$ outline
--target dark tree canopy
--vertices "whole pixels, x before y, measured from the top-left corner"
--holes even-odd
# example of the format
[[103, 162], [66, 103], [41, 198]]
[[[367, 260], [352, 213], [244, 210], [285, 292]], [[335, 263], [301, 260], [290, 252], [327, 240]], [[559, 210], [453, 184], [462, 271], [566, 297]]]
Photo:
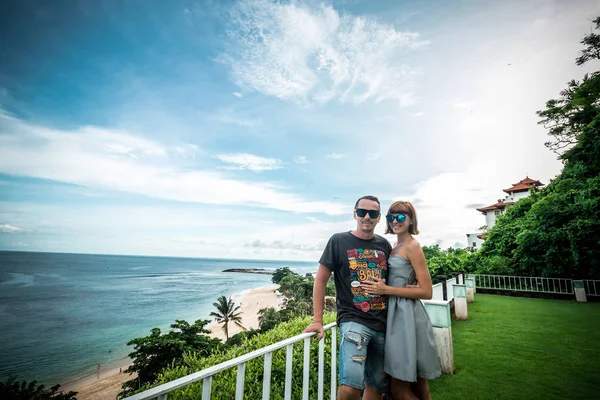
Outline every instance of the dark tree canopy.
[[186, 320], [177, 320], [171, 326], [172, 330], [162, 335], [160, 328], [153, 328], [150, 335], [132, 340], [127, 344], [134, 347], [134, 351], [128, 355], [133, 360], [133, 364], [124, 372], [128, 373], [137, 372], [138, 378], [124, 383], [122, 395], [127, 394], [138, 389], [144, 385], [154, 382], [161, 371], [165, 368], [182, 362], [184, 353], [193, 352], [206, 357], [221, 346], [221, 340], [206, 336], [211, 332], [204, 327], [210, 322], [206, 320], [197, 320], [192, 326]]
[[59, 391], [60, 385], [56, 385], [47, 390], [44, 385], [38, 385], [36, 381], [19, 381], [14, 377], [10, 377], [0, 383], [0, 399], [13, 400], [76, 400], [76, 396], [77, 392], [71, 391], [64, 393]]

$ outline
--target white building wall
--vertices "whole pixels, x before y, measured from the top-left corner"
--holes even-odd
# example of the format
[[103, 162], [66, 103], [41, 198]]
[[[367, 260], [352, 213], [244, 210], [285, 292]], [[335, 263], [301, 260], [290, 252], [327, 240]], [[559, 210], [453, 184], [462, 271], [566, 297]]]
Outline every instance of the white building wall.
[[490, 211], [487, 211], [486, 215], [485, 216], [486, 220], [486, 224], [489, 230], [490, 229], [494, 226], [494, 225], [496, 221], [496, 216], [494, 212], [494, 210]]
[[519, 200], [520, 199], [527, 197], [530, 195], [529, 191], [524, 191], [522, 192], [513, 192], [513, 197], [515, 202]]
[[476, 249], [474, 250], [480, 249], [484, 241], [481, 239], [477, 237], [478, 233], [471, 233], [466, 235], [467, 237], [467, 247], [470, 247]]
[[530, 195], [529, 191], [523, 191], [521, 192], [512, 192], [505, 197], [505, 202], [515, 202]]

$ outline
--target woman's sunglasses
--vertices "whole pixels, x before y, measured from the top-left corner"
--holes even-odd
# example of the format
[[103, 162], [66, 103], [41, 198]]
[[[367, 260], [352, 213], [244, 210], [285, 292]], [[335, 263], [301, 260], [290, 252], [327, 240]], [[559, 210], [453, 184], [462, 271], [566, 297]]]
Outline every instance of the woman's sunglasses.
[[362, 218], [366, 216], [368, 214], [371, 219], [375, 219], [380, 216], [380, 211], [374, 210], [368, 210], [359, 208], [355, 210], [358, 217]]
[[389, 223], [393, 223], [394, 219], [395, 220], [399, 223], [401, 223], [405, 222], [406, 218], [406, 215], [404, 214], [399, 214], [395, 216], [390, 214], [388, 214], [387, 216], [386, 214], [386, 219]]

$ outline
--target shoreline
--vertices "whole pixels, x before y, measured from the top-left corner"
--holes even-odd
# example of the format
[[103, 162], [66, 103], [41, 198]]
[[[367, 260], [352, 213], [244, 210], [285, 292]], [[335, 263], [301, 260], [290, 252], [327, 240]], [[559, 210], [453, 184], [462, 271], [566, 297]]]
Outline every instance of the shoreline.
[[120, 372], [124, 372], [133, 362], [128, 356], [120, 359], [103, 366], [96, 372], [75, 378], [63, 383], [60, 383], [60, 390], [64, 392], [73, 391], [77, 391], [79, 388], [93, 384], [93, 383], [114, 375], [118, 375]]
[[[120, 368], [123, 372], [133, 362], [128, 356], [106, 366], [98, 372], [72, 380], [61, 385], [59, 390], [66, 392], [70, 390], [78, 392], [77, 400], [114, 400], [116, 395], [121, 391], [121, 384], [135, 377], [129, 374], [119, 373]], [[274, 284], [236, 293], [230, 296], [236, 305], [241, 305], [240, 311], [242, 315], [242, 325], [247, 329], [258, 328], [258, 312], [261, 308], [270, 307], [281, 309], [284, 296], [275, 294], [279, 286]], [[225, 335], [220, 324], [213, 319], [205, 328], [211, 332], [208, 336], [225, 340]], [[229, 324], [229, 337], [243, 330], [239, 327]]]

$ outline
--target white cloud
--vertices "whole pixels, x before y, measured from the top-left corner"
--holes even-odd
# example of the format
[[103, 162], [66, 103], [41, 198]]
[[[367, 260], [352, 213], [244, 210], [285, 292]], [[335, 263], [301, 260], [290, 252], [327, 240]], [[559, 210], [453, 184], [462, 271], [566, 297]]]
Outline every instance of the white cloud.
[[[77, 184], [93, 188], [108, 189], [139, 194], [162, 199], [209, 204], [240, 204], [270, 208], [301, 213], [312, 212], [316, 209], [328, 214], [341, 214], [345, 208], [343, 204], [324, 201], [308, 201], [291, 193], [284, 192], [281, 187], [269, 182], [251, 182], [227, 178], [218, 173], [178, 165], [177, 158], [169, 156], [168, 147], [130, 134], [126, 132], [86, 127], [71, 131], [61, 131], [28, 124], [16, 119], [0, 116], [0, 173], [41, 178]], [[247, 164], [238, 163], [257, 168], [273, 168], [279, 161], [265, 161], [258, 157], [252, 165], [253, 159], [246, 157]], [[141, 156], [134, 160], [130, 154]]]
[[405, 53], [426, 46], [428, 42], [420, 39], [418, 33], [401, 31], [395, 27], [372, 18], [341, 15], [330, 6], [312, 7], [293, 1], [289, 3], [277, 3], [266, 0], [247, 1], [241, 0], [233, 7], [228, 49], [218, 59], [230, 65], [233, 79], [238, 86], [285, 100], [324, 103], [336, 98], [342, 102], [361, 103], [368, 100], [378, 102], [392, 100], [403, 106], [414, 104], [412, 77], [417, 71], [405, 63]]
[[256, 127], [260, 125], [260, 121], [256, 119], [248, 118], [238, 115], [231, 109], [221, 109], [214, 113], [210, 118], [215, 121], [226, 124], [236, 125], [245, 128], [252, 128]]
[[453, 104], [452, 106], [455, 108], [463, 109], [467, 109], [471, 110], [473, 107], [473, 102], [471, 101], [467, 101], [459, 100], [457, 99]]
[[0, 232], [5, 233], [12, 233], [16, 232], [21, 231], [23, 230], [15, 226], [13, 226], [9, 224], [0, 224]]
[[335, 159], [339, 159], [347, 157], [347, 154], [332, 153], [332, 154], [327, 155], [326, 158]]
[[318, 219], [313, 217], [308, 216], [310, 217], [307, 217], [307, 220], [314, 223], [320, 223], [323, 222]]
[[243, 97], [243, 94], [239, 92], [233, 92], [232, 94], [237, 97], [239, 98]]
[[250, 170], [256, 172], [261, 172], [263, 171], [280, 169], [283, 167], [283, 163], [280, 159], [267, 158], [245, 153], [239, 153], [237, 154], [223, 154], [215, 156], [221, 161], [233, 165], [223, 168], [229, 169]]
[[299, 156], [294, 159], [294, 161], [295, 163], [300, 164], [304, 164], [308, 163], [307, 157], [305, 156]]
[[[421, 234], [416, 237], [422, 245], [429, 245], [438, 243], [443, 247], [453, 246], [458, 242], [466, 246], [466, 234], [476, 232], [479, 227], [485, 224], [485, 217], [474, 208], [480, 206], [494, 204], [499, 198], [504, 198], [505, 194], [502, 190], [521, 179], [525, 178], [525, 171], [519, 174], [518, 169], [508, 169], [501, 165], [490, 164], [486, 158], [478, 158], [461, 171], [438, 174], [415, 184], [413, 190], [409, 190], [401, 196], [393, 196], [393, 200], [405, 200], [413, 202], [417, 212]], [[531, 163], [530, 167], [529, 176], [540, 180], [545, 184], [558, 173], [558, 169], [550, 170], [544, 166]]]
[[419, 117], [424, 115], [426, 113], [422, 112], [417, 112], [412, 114], [410, 114], [414, 117]]
[[[308, 222], [305, 216], [290, 214], [280, 214], [274, 218], [268, 209], [187, 203], [175, 205], [130, 205], [83, 203], [65, 207], [59, 204], [13, 203], [1, 202], [0, 207], [0, 218], [10, 218], [18, 226], [36, 226], [35, 243], [30, 247], [37, 251], [64, 251], [89, 253], [138, 254], [176, 256], [232, 258], [258, 258], [312, 260], [317, 261], [325, 243], [333, 233], [352, 229], [355, 224], [352, 218], [352, 207], [347, 205], [340, 222]], [[265, 244], [266, 248], [248, 246], [258, 240]], [[0, 247], [10, 245], [6, 237]], [[42, 227], [39, 221], [46, 221]]]

